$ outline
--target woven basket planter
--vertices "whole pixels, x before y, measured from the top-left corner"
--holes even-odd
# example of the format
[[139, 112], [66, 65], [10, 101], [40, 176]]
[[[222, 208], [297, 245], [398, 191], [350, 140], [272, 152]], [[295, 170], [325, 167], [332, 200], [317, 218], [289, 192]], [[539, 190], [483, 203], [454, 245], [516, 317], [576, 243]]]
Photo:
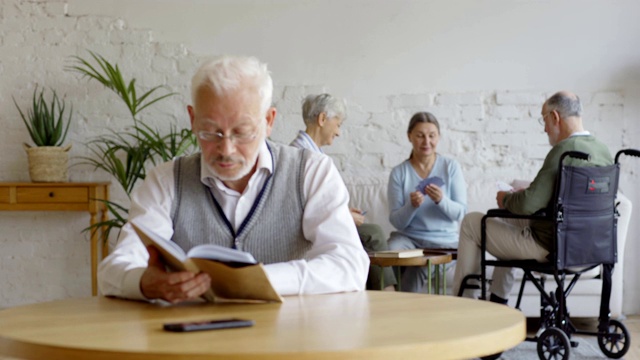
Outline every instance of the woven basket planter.
[[23, 143], [28, 156], [29, 170], [29, 174], [32, 182], [68, 182], [68, 155], [71, 145], [63, 147], [46, 146], [36, 147], [32, 147]]

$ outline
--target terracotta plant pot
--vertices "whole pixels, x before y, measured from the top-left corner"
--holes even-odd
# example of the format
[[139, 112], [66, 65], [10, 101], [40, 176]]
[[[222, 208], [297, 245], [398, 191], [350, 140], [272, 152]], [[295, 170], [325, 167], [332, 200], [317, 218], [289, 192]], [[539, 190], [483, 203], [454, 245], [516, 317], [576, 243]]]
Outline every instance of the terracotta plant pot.
[[28, 155], [29, 171], [30, 177], [32, 182], [68, 182], [68, 152], [71, 148], [71, 144], [64, 147], [46, 146], [36, 147], [32, 147], [27, 144], [23, 144]]

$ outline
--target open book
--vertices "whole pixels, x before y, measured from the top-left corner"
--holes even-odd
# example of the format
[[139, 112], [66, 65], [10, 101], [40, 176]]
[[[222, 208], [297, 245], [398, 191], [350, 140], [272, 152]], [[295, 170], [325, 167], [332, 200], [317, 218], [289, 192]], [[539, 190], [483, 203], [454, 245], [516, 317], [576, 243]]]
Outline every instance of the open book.
[[186, 253], [182, 248], [172, 241], [163, 238], [152, 230], [139, 223], [131, 222], [132, 226], [142, 241], [147, 246], [152, 245], [159, 251], [166, 265], [174, 271], [206, 272], [211, 278], [211, 289], [202, 296], [209, 301], [230, 301], [251, 302], [260, 301], [283, 302], [282, 298], [275, 290], [269, 280], [262, 264], [256, 262], [252, 255], [248, 253], [212, 244], [207, 244], [195, 246]]
[[379, 251], [370, 253], [370, 256], [376, 257], [393, 258], [402, 258], [421, 257], [424, 253], [424, 249], [409, 249], [407, 250], [391, 250]]

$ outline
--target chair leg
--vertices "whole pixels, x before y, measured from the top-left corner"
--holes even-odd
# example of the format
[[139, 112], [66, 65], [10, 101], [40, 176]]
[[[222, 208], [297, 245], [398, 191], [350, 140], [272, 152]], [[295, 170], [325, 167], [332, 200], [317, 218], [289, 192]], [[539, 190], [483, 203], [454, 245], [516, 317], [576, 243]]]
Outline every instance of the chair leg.
[[401, 267], [399, 266], [395, 266], [394, 268], [396, 273], [397, 291], [401, 291], [401, 282], [402, 284], [401, 275]]
[[427, 260], [427, 264], [426, 264], [428, 271], [427, 269], [428, 274], [427, 285], [428, 294], [431, 294], [432, 292], [431, 288], [432, 284], [432, 267], [431, 260]]
[[520, 287], [517, 300], [515, 307], [516, 309], [520, 309], [521, 302], [525, 286], [528, 279], [527, 273], [526, 272], [523, 276]]
[[469, 284], [469, 280], [472, 280], [481, 281], [481, 276], [476, 274], [471, 274], [464, 277], [457, 295], [458, 297], [462, 297], [463, 294], [465, 290], [476, 290], [481, 288], [480, 285]]
[[445, 295], [446, 295], [447, 286], [446, 283], [446, 274], [447, 270], [446, 268], [446, 264], [442, 264], [442, 294]]

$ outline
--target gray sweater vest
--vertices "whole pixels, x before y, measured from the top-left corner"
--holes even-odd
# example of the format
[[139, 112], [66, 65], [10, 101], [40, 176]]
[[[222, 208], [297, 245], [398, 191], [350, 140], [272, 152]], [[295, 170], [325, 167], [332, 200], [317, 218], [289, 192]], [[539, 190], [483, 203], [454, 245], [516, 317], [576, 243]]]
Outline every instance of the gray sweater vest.
[[302, 228], [302, 217], [306, 200], [303, 195], [303, 181], [305, 164], [311, 153], [287, 146], [275, 144], [268, 141], [267, 145], [270, 151], [273, 163], [273, 172], [267, 179], [250, 211], [236, 233], [209, 189], [200, 180], [200, 153], [178, 159], [174, 162], [175, 192], [176, 196], [172, 205], [172, 216], [174, 231], [172, 240], [186, 251], [197, 245], [211, 243], [227, 247], [232, 247], [251, 253], [257, 261], [265, 264], [302, 259], [313, 244], [304, 238]]

